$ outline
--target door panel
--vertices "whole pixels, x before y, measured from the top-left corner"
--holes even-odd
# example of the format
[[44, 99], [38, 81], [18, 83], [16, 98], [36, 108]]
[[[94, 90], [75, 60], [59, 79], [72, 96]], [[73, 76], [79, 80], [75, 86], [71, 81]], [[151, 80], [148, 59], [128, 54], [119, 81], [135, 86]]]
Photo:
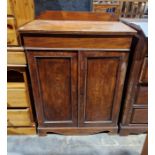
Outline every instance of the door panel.
[[103, 52], [99, 51], [101, 52], [81, 52], [80, 55], [80, 60], [81, 64], [80, 67], [80, 73], [81, 75], [79, 81], [80, 79], [80, 112], [79, 116], [80, 122], [80, 126], [105, 126], [115, 124], [116, 126], [119, 111], [120, 107], [122, 91], [125, 76], [126, 70], [128, 53], [110, 52]]
[[42, 126], [53, 126], [58, 127], [77, 126], [77, 53], [67, 52], [29, 52], [28, 50], [27, 54], [28, 58], [28, 62], [30, 66], [30, 71], [35, 101], [35, 105], [37, 110], [37, 114], [39, 123]]

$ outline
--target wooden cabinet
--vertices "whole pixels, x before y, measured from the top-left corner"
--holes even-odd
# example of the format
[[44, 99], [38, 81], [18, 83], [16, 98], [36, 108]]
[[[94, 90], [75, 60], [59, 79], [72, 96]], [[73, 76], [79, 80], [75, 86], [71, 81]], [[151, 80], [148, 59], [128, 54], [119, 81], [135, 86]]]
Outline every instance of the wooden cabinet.
[[[7, 86], [8, 84], [7, 91], [7, 104], [9, 121], [7, 129], [9, 135], [16, 134], [36, 134], [35, 124], [34, 122], [33, 115], [35, 118], [35, 114], [34, 112], [32, 116], [33, 103], [31, 99], [30, 101], [30, 97], [28, 85], [30, 85], [29, 81], [27, 81], [28, 77], [26, 72], [27, 68], [27, 62], [24, 51], [23, 47], [21, 45], [21, 41], [19, 37], [18, 28], [22, 25], [30, 21], [34, 18], [34, 4], [33, 0], [7, 0], [7, 51], [7, 55], [8, 79], [11, 79], [11, 81], [8, 81]], [[24, 79], [23, 77], [22, 83], [20, 78], [23, 73]], [[30, 121], [29, 116], [29, 114], [32, 118]], [[27, 109], [29, 109], [29, 111], [27, 114]], [[12, 73], [10, 75], [10, 69]]]
[[[38, 103], [37, 107], [39, 122], [39, 124], [44, 126], [65, 127], [74, 127], [78, 126], [83, 127], [96, 127], [109, 126], [113, 124], [117, 125], [118, 112], [120, 105], [122, 88], [125, 75], [126, 71], [127, 64], [128, 54], [123, 52], [91, 51], [80, 51], [78, 56], [78, 51], [72, 52], [63, 51], [63, 50], [61, 51], [27, 51], [27, 55], [31, 73], [33, 86], [35, 89], [36, 102]], [[78, 95], [78, 91], [79, 93], [79, 103], [77, 99]], [[79, 91], [78, 89], [78, 82], [80, 82], [79, 85]], [[79, 67], [79, 73], [77, 72]]]
[[53, 132], [55, 133], [68, 134], [89, 134], [101, 132], [117, 132], [118, 126], [118, 120], [126, 71], [128, 63], [128, 57], [132, 40], [132, 36], [137, 32], [132, 29], [119, 22], [102, 22], [58, 21], [60, 22], [54, 21], [36, 20], [20, 28], [20, 32], [27, 57], [31, 80], [38, 122], [38, 131], [40, 135]]
[[[137, 44], [134, 43], [132, 47], [134, 52], [132, 56], [130, 57], [132, 58], [131, 65], [128, 69], [128, 75], [129, 77], [127, 85], [125, 92], [125, 97], [123, 101], [123, 105], [124, 105], [123, 109], [122, 118], [120, 125], [120, 134], [125, 135], [132, 134], [136, 134], [143, 133], [147, 132], [148, 124], [148, 56], [147, 58], [148, 52], [148, 39], [140, 28], [138, 28], [137, 24], [136, 26], [128, 21], [123, 21], [125, 22], [129, 25], [130, 25], [138, 31], [138, 32], [134, 39], [136, 43]], [[136, 23], [139, 24], [139, 22]]]
[[27, 76], [27, 72], [25, 68], [17, 66], [16, 67], [11, 66], [11, 63], [9, 67], [8, 66], [7, 76], [8, 74], [7, 81], [7, 124], [7, 128], [8, 134], [35, 134], [36, 132], [33, 114], [32, 113], [32, 108], [29, 91], [28, 81]]

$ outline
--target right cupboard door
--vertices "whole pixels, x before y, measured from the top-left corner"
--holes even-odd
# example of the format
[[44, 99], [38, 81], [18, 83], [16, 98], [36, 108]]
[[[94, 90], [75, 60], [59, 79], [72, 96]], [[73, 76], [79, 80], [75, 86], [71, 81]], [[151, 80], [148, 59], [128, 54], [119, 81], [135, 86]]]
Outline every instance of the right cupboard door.
[[79, 71], [80, 75], [79, 80], [79, 124], [80, 127], [103, 127], [116, 126], [117, 124], [121, 101], [123, 88], [127, 65], [128, 57], [128, 53], [124, 52], [94, 51], [83, 51], [79, 53], [79, 58], [80, 66]]

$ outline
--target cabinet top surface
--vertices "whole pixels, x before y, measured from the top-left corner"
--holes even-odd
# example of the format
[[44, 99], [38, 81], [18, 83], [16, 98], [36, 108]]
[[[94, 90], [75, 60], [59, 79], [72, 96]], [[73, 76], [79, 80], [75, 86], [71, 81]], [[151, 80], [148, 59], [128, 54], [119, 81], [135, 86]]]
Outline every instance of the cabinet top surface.
[[19, 31], [22, 33], [30, 33], [49, 34], [80, 34], [105, 35], [132, 35], [136, 34], [136, 31], [130, 27], [126, 25], [121, 22], [116, 22], [110, 21], [104, 22], [106, 21], [72, 21], [50, 20], [35, 20], [19, 28]]

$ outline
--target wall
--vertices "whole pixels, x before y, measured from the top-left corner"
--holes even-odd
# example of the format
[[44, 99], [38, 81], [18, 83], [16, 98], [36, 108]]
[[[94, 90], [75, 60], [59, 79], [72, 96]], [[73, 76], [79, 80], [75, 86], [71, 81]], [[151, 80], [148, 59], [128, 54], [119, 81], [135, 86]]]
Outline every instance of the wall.
[[39, 15], [40, 12], [47, 10], [59, 10], [74, 11], [90, 11], [91, 9], [92, 4], [92, 0], [34, 0], [35, 4], [35, 11], [36, 15]]

